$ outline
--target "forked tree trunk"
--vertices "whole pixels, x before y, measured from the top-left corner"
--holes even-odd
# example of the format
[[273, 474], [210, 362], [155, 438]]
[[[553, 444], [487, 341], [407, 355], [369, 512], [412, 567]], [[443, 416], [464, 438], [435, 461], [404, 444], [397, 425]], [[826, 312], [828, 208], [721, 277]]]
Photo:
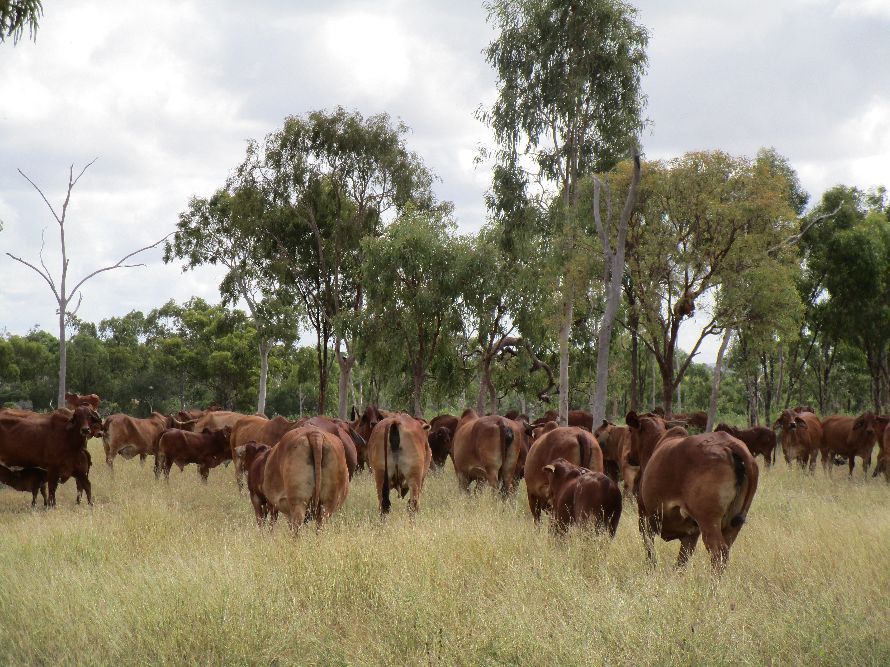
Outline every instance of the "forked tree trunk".
[[732, 335], [732, 330], [727, 328], [719, 349], [715, 365], [712, 383], [709, 406], [707, 417], [707, 423], [705, 432], [712, 432], [715, 423], [718, 404], [718, 399], [722, 376], [722, 366], [725, 353]]
[[348, 415], [348, 406], [349, 390], [352, 385], [352, 370], [356, 360], [355, 356], [348, 353], [344, 355], [340, 350], [340, 344], [339, 341], [336, 350], [336, 356], [339, 367], [338, 396], [338, 418], [342, 420], [346, 420]]

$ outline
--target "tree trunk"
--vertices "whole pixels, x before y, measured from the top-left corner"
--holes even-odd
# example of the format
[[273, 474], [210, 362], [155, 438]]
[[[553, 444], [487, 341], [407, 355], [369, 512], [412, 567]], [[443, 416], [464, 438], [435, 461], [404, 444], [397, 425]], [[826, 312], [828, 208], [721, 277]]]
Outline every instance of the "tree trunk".
[[489, 393], [489, 385], [491, 384], [490, 373], [490, 360], [484, 352], [480, 361], [479, 378], [479, 389], [476, 402], [476, 412], [481, 415], [485, 413], [485, 401], [486, 397]]
[[265, 414], [265, 410], [267, 393], [268, 365], [268, 358], [272, 345], [272, 341], [264, 339], [260, 341], [259, 347], [260, 357], [260, 367], [259, 386], [257, 412], [261, 414]]
[[65, 407], [66, 380], [67, 368], [67, 352], [66, 341], [65, 316], [66, 304], [62, 301], [59, 305], [59, 362], [57, 408]]
[[722, 376], [722, 366], [725, 352], [727, 348], [732, 335], [732, 330], [727, 328], [719, 349], [715, 365], [711, 390], [707, 421], [705, 432], [712, 432], [714, 426], [717, 412], [719, 393]]
[[563, 317], [559, 335], [560, 362], [559, 371], [559, 424], [565, 427], [568, 423], [569, 397], [569, 344], [573, 315], [573, 300], [570, 295], [566, 295], [563, 304]]
[[349, 389], [352, 384], [352, 370], [356, 360], [355, 356], [349, 354], [347, 348], [347, 355], [342, 353], [340, 347], [341, 343], [338, 341], [335, 352], [339, 367], [338, 396], [338, 418], [346, 421], [348, 412], [348, 403]]
[[622, 247], [613, 266], [612, 284], [608, 287], [609, 291], [604, 316], [599, 330], [596, 366], [596, 377], [590, 409], [594, 425], [600, 424], [605, 417], [608, 385], [609, 363], [609, 353], [614, 322], [620, 300], [621, 278], [623, 271], [623, 249]]
[[631, 367], [630, 390], [630, 405], [628, 406], [630, 411], [639, 411], [639, 405], [640, 384], [639, 363], [639, 346], [637, 327], [638, 329], [638, 315], [633, 308], [630, 315], [631, 345], [630, 363]]
[[422, 392], [424, 381], [424, 371], [420, 363], [415, 362], [413, 372], [413, 388], [414, 410], [414, 417], [423, 418]]

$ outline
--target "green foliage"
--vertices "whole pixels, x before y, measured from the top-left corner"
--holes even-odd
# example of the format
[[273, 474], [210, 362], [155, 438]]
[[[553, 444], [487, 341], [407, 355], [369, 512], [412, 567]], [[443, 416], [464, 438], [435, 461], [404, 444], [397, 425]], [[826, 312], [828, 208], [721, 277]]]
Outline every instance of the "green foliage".
[[0, 44], [11, 37], [14, 45], [20, 40], [27, 26], [29, 35], [36, 42], [36, 33], [40, 19], [43, 15], [42, 0], [3, 0], [0, 4]]

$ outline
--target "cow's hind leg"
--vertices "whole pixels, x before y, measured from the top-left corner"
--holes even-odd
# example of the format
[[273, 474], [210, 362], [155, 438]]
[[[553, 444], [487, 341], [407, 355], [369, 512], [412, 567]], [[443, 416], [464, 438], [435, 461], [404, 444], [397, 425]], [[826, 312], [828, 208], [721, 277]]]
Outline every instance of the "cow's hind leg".
[[544, 508], [544, 504], [540, 498], [529, 494], [529, 506], [535, 525], [540, 525], [542, 511]]
[[645, 547], [650, 568], [654, 569], [656, 565], [656, 557], [654, 545], [654, 531], [652, 523], [652, 519], [648, 517], [641, 510], [639, 517], [639, 528]]
[[51, 472], [48, 476], [48, 507], [55, 507], [56, 503], [56, 491], [59, 479], [57, 473]]
[[306, 517], [306, 508], [305, 504], [297, 502], [298, 503], [291, 503], [288, 518], [290, 528], [293, 534], [297, 535]]
[[727, 543], [721, 530], [719, 520], [703, 522], [700, 526], [703, 542], [711, 557], [711, 565], [715, 573], [721, 574], [725, 568], [728, 559], [730, 547]]
[[684, 568], [693, 554], [700, 536], [700, 531], [696, 531], [680, 538], [681, 546], [677, 561], [677, 568]]
[[855, 465], [855, 455], [851, 454], [848, 459], [849, 477], [851, 480], [852, 478]]

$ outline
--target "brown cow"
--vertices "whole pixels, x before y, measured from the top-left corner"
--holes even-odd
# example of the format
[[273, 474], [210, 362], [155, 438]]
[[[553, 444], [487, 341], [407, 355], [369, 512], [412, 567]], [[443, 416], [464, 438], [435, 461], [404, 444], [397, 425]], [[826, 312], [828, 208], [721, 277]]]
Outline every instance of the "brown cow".
[[263, 525], [269, 513], [270, 509], [268, 502], [262, 490], [266, 459], [271, 448], [269, 445], [256, 443], [255, 441], [250, 441], [235, 448], [233, 458], [247, 474], [247, 484], [251, 502], [254, 508], [258, 527]]
[[[592, 432], [592, 414], [583, 410], [570, 410], [568, 413], [568, 426], [576, 426]], [[559, 422], [559, 415], [557, 410], [549, 410], [541, 417], [532, 422], [532, 426], [540, 426], [550, 421]]]
[[199, 433], [204, 431], [205, 429], [216, 430], [220, 429], [226, 426], [233, 428], [239, 419], [245, 416], [241, 413], [231, 411], [213, 410], [207, 412], [198, 419], [193, 430]]
[[445, 413], [434, 418], [430, 423], [430, 430], [428, 436], [428, 440], [432, 454], [432, 462], [433, 466], [440, 468], [444, 466], [451, 452], [453, 440], [459, 422], [459, 418]]
[[521, 439], [516, 437], [518, 424], [501, 416], [472, 417], [475, 413], [469, 414], [465, 412], [456, 431], [452, 447], [452, 457], [460, 488], [468, 492], [472, 481], [485, 481], [492, 488], [506, 494], [513, 490], [520, 455]]
[[395, 488], [403, 499], [409, 492], [408, 511], [412, 513], [419, 511], [419, 500], [425, 479], [430, 467], [432, 455], [427, 439], [429, 425], [422, 425], [414, 419], [406, 415], [396, 415], [379, 421], [372, 432], [368, 445], [368, 464], [374, 475], [381, 515], [391, 511], [390, 489]]
[[348, 422], [327, 417], [323, 415], [299, 420], [300, 427], [311, 426], [319, 429], [339, 439], [342, 443], [350, 481], [351, 481], [358, 464], [358, 444], [364, 445], [363, 439], [353, 430]]
[[799, 413], [792, 409], [785, 409], [780, 414], [773, 426], [774, 430], [781, 428], [781, 442], [784, 457], [790, 468], [793, 461], [797, 461], [802, 468], [808, 469], [812, 472], [815, 468], [817, 457], [823, 447], [823, 430], [821, 421], [814, 413], [806, 412]]
[[28, 467], [13, 469], [8, 468], [4, 465], [0, 465], [0, 483], [10, 487], [15, 490], [23, 492], [32, 492], [32, 507], [36, 507], [36, 499], [38, 492], [42, 495], [44, 507], [47, 505], [47, 473], [45, 469], [34, 467]]
[[186, 431], [194, 427], [194, 422], [181, 422], [170, 416], [154, 411], [149, 418], [135, 418], [125, 414], [118, 413], [111, 415], [104, 420], [102, 440], [108, 467], [113, 470], [114, 458], [119, 455], [128, 460], [138, 455], [142, 464], [148, 454], [155, 457], [155, 475], [160, 474], [157, 462], [158, 441], [165, 430], [171, 428], [180, 428]]
[[592, 521], [594, 530], [601, 532], [607, 529], [611, 537], [615, 536], [622, 510], [622, 496], [615, 481], [602, 473], [574, 465], [560, 457], [552, 463], [544, 466], [543, 470], [548, 478], [549, 501], [552, 507], [553, 520], [550, 525], [553, 532], [563, 533], [573, 524], [583, 527], [588, 527]]
[[727, 424], [721, 423], [714, 430], [728, 433], [734, 437], [742, 441], [746, 445], [753, 456], [762, 455], [766, 464], [769, 468], [775, 461], [776, 443], [776, 435], [771, 429], [761, 426], [756, 426], [746, 429], [740, 429]]
[[352, 427], [366, 442], [370, 442], [370, 436], [377, 424], [386, 417], [383, 412], [373, 405], [368, 405], [360, 416], [351, 423]]
[[618, 426], [604, 419], [594, 432], [594, 435], [602, 451], [603, 457], [604, 473], [616, 482], [620, 480], [620, 465], [619, 461], [620, 449], [623, 433]]
[[626, 498], [636, 497], [636, 482], [640, 468], [638, 459], [632, 457], [631, 445], [629, 429], [626, 427], [617, 427], [614, 432], [619, 440], [619, 467], [621, 478], [624, 484], [623, 495]]
[[[883, 472], [886, 482], [890, 483], [890, 428], [885, 423], [881, 442], [881, 446], [878, 454], [878, 458], [874, 475], [875, 476], [881, 472]], [[882, 420], [887, 418], [883, 417]]]
[[877, 438], [878, 422], [880, 418], [871, 412], [865, 412], [857, 417], [838, 415], [829, 416], [822, 420], [823, 435], [822, 454], [823, 467], [828, 474], [832, 468], [831, 462], [834, 456], [838, 455], [847, 457], [849, 472], [851, 478], [855, 465], [855, 457], [861, 457], [866, 478], [871, 462], [872, 452]]
[[577, 427], [557, 427], [553, 421], [543, 427], [545, 432], [535, 440], [530, 449], [525, 464], [524, 472], [529, 505], [535, 523], [540, 523], [541, 511], [549, 511], [552, 507], [550, 501], [551, 496], [550, 485], [551, 478], [543, 468], [559, 459], [564, 459], [574, 465], [599, 472], [603, 472], [603, 454], [596, 440], [588, 430]]
[[0, 463], [8, 467], [38, 467], [47, 470], [48, 506], [55, 506], [55, 494], [60, 478], [75, 477], [86, 491], [91, 505], [88, 472], [84, 474], [82, 452], [86, 449], [87, 439], [101, 432], [102, 422], [97, 412], [85, 404], [71, 411], [60, 409], [48, 414], [26, 416], [0, 415]]
[[704, 432], [707, 425], [707, 413], [703, 411], [696, 411], [689, 413], [680, 413], [672, 415], [671, 420], [684, 423], [686, 428], [691, 427], [695, 428], [700, 432]]
[[74, 393], [69, 393], [65, 393], [66, 406], [71, 409], [75, 408], [82, 405], [89, 405], [93, 410], [98, 411], [100, 403], [100, 398], [97, 394], [81, 395]]
[[[76, 486], [76, 504], [80, 504], [82, 494], [86, 493], [88, 504], [92, 505], [91, 487], [88, 483], [84, 483], [88, 476], [92, 463], [92, 459], [88, 449], [83, 449], [74, 468], [72, 477], [74, 477]], [[70, 477], [64, 476], [59, 479], [60, 485], [65, 483]]]
[[682, 541], [677, 566], [685, 566], [701, 535], [711, 558], [712, 567], [718, 572], [722, 571], [728, 559], [730, 549], [745, 521], [757, 488], [759, 468], [745, 444], [726, 433], [709, 433], [690, 436], [684, 428], [676, 427], [666, 430], [662, 420], [655, 417], [640, 417], [632, 411], [626, 418], [630, 435], [632, 455], [640, 461], [640, 474], [637, 482], [640, 528], [650, 563], [655, 564], [654, 535], [657, 531], [666, 542], [676, 539]]
[[206, 483], [210, 469], [231, 458], [230, 440], [231, 428], [228, 426], [213, 431], [209, 429], [196, 433], [175, 429], [168, 429], [161, 435], [158, 446], [158, 464], [168, 482], [171, 468], [174, 463], [183, 471], [184, 466], [193, 463], [198, 465], [202, 481]]
[[349, 489], [348, 473], [343, 444], [339, 438], [314, 427], [302, 427], [285, 434], [266, 456], [261, 487], [262, 495], [270, 507], [273, 521], [279, 510], [288, 516], [290, 528], [297, 533], [307, 516], [314, 517], [318, 528], [344, 503]]

